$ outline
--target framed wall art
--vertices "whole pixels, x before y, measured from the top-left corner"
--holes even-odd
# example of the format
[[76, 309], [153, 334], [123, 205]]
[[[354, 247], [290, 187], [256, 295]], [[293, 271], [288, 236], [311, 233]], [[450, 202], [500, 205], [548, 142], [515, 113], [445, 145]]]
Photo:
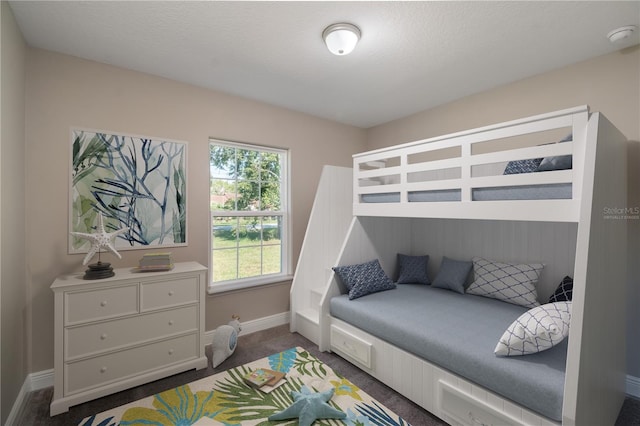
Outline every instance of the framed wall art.
[[[91, 233], [95, 231], [99, 214], [103, 214], [105, 231], [112, 232], [124, 228], [130, 228], [115, 239], [115, 247], [119, 250], [181, 246], [187, 245], [187, 184], [186, 180], [187, 146], [185, 142], [122, 134], [110, 132], [73, 128], [71, 132], [71, 144], [70, 232]], [[69, 253], [86, 253], [90, 247], [87, 240], [69, 236]]]

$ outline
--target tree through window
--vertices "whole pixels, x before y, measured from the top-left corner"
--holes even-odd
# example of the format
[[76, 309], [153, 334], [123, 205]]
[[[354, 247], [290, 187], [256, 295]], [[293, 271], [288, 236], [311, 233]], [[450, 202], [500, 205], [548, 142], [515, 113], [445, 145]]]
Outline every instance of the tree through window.
[[210, 141], [210, 182], [211, 242], [212, 255], [211, 268], [212, 285], [223, 283], [227, 284], [256, 281], [254, 279], [287, 274], [288, 257], [287, 230], [287, 151], [284, 150], [214, 140]]

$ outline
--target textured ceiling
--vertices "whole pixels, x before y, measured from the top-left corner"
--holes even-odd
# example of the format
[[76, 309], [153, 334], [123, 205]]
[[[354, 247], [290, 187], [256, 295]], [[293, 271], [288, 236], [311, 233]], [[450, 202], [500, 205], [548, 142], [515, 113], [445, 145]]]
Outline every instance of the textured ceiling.
[[[32, 46], [161, 76], [366, 128], [501, 85], [617, 50], [640, 41], [638, 34], [623, 46], [613, 46], [605, 36], [611, 29], [626, 25], [640, 26], [640, 1], [591, 1], [465, 2], [345, 2], [93, 1], [11, 1], [10, 5], [27, 43]], [[324, 46], [321, 36], [324, 27], [337, 22], [351, 22], [362, 30], [362, 38], [354, 52], [347, 56], [333, 56]]]

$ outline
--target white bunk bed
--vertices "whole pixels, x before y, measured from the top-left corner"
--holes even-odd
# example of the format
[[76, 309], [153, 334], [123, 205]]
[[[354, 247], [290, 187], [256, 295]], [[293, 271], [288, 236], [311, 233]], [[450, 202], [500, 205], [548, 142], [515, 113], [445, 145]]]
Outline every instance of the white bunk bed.
[[[626, 221], [605, 216], [608, 208], [626, 206], [626, 138], [600, 113], [592, 113], [584, 106], [354, 155], [353, 218], [335, 265], [350, 265], [378, 259], [389, 277], [394, 277], [396, 253], [430, 254], [429, 274], [436, 275], [440, 256], [468, 259], [476, 255], [503, 261], [534, 261], [546, 264], [538, 284], [539, 300], [545, 302], [565, 274], [574, 278], [571, 326], [568, 339], [561, 424], [566, 425], [613, 425], [625, 396], [625, 345]], [[519, 405], [476, 384], [331, 315], [330, 301], [345, 291], [335, 274], [330, 275], [320, 305], [319, 349], [337, 353], [429, 411], [453, 424], [517, 424], [546, 425], [559, 423]], [[572, 168], [541, 173], [501, 174], [509, 161], [572, 155]], [[528, 194], [529, 199], [511, 199], [516, 188], [544, 188], [541, 196]], [[560, 198], [545, 188], [562, 186]], [[489, 188], [489, 201], [477, 193]]]
[[351, 202], [353, 197], [351, 188], [352, 168], [325, 165], [322, 171], [313, 204], [290, 292], [290, 331], [299, 333], [315, 343], [319, 344], [319, 313], [320, 301], [325, 292], [327, 283], [341, 246], [352, 219]]

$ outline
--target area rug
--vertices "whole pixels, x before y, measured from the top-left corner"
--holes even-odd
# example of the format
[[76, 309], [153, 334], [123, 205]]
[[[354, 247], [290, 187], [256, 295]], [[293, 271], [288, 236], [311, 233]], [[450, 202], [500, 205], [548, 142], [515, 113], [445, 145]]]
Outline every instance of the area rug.
[[[297, 420], [267, 421], [268, 416], [283, 410], [293, 404], [292, 391], [299, 392], [303, 386], [314, 392], [322, 392], [334, 388], [334, 394], [328, 403], [333, 407], [344, 412], [346, 416], [344, 420], [317, 419], [313, 426], [335, 426], [339, 425], [360, 426], [374, 425], [379, 426], [410, 426], [405, 421], [312, 355], [300, 346], [261, 359], [119, 407], [83, 419], [78, 426], [117, 426], [147, 425], [165, 426], [240, 425], [244, 426], [297, 425]], [[285, 382], [268, 393], [248, 386], [243, 379], [249, 372], [264, 368], [286, 373]]]

